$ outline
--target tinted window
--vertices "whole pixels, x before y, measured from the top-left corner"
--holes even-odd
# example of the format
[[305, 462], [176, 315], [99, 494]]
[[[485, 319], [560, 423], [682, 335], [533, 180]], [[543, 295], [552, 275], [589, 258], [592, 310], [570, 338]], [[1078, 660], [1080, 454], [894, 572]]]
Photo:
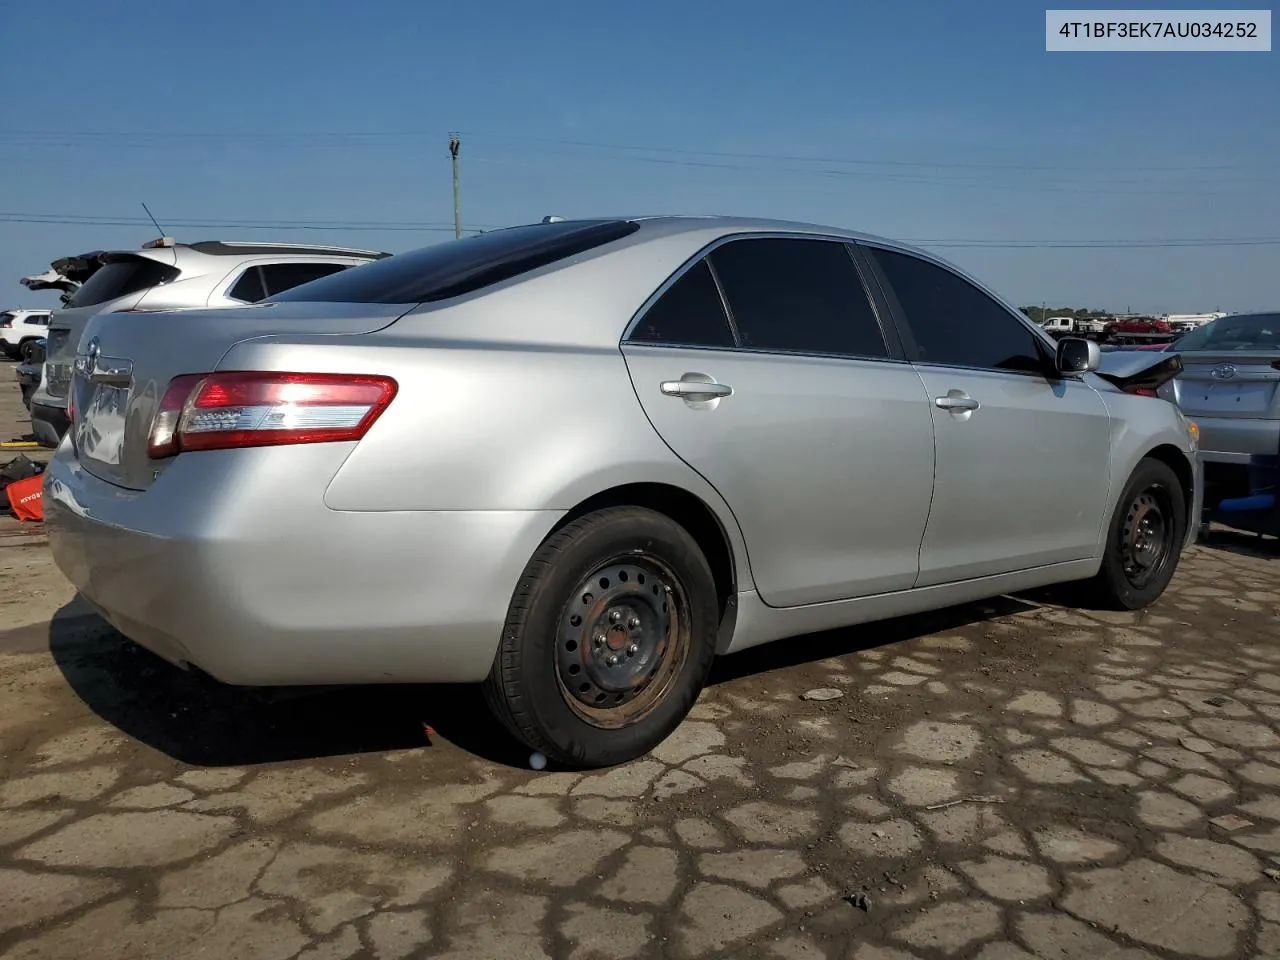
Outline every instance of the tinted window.
[[1001, 370], [1042, 372], [1044, 367], [1034, 334], [1019, 322], [1002, 306], [972, 284], [950, 271], [913, 256], [876, 249], [873, 253], [881, 266], [901, 306], [916, 342], [921, 362]]
[[721, 281], [743, 348], [752, 349], [881, 358], [888, 356], [885, 342], [848, 250], [843, 244], [826, 240], [765, 238], [731, 241], [713, 252], [709, 258]]
[[262, 278], [261, 268], [257, 266], [247, 268], [240, 278], [228, 292], [228, 297], [250, 303], [256, 302], [265, 298], [266, 294]]
[[631, 334], [631, 341], [713, 347], [734, 347], [734, 341], [721, 298], [710, 270], [705, 261], [700, 261], [677, 280], [646, 312]]
[[1189, 332], [1177, 340], [1175, 346], [1178, 351], [1280, 351], [1280, 314], [1223, 317]]
[[267, 265], [260, 268], [266, 288], [266, 296], [270, 297], [306, 283], [340, 272], [346, 268], [344, 264], [299, 262]]
[[145, 257], [126, 257], [105, 263], [76, 292], [68, 303], [69, 307], [82, 307], [100, 304], [168, 282], [179, 276], [180, 270]]
[[447, 242], [363, 265], [295, 288], [272, 299], [284, 301], [392, 303], [417, 303], [442, 300], [469, 293], [635, 233], [639, 226], [628, 221], [565, 221], [514, 227]]

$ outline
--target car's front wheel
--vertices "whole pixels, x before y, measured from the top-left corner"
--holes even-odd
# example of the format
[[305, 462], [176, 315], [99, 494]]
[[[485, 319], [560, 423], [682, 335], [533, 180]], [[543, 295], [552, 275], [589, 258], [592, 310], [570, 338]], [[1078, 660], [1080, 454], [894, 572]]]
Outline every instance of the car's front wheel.
[[1083, 585], [1086, 603], [1113, 609], [1136, 610], [1148, 606], [1162, 595], [1176, 571], [1186, 534], [1187, 512], [1185, 493], [1175, 473], [1167, 464], [1155, 459], [1145, 459], [1139, 464], [1123, 490], [1108, 528], [1102, 564], [1097, 575]]
[[691, 534], [668, 517], [644, 508], [613, 506], [576, 519], [547, 539], [526, 567], [511, 602], [497, 657], [485, 685], [486, 697], [497, 718], [522, 741], [554, 762], [575, 767], [607, 767], [642, 756], [667, 737], [688, 713], [703, 686], [713, 658], [718, 621], [718, 603], [712, 570]]

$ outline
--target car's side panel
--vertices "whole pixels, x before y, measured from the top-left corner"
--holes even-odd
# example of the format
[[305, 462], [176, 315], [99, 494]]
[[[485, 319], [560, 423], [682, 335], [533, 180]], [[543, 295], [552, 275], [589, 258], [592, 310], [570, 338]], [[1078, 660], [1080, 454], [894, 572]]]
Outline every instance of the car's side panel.
[[1200, 514], [1199, 503], [1203, 495], [1203, 483], [1199, 482], [1201, 471], [1197, 450], [1190, 437], [1185, 416], [1171, 403], [1158, 399], [1124, 393], [1090, 375], [1087, 379], [1096, 388], [1110, 415], [1111, 441], [1110, 485], [1102, 521], [1097, 532], [1096, 552], [1100, 557], [1103, 550], [1107, 525], [1113, 515], [1125, 484], [1140, 462], [1158, 448], [1174, 448], [1185, 458], [1185, 467], [1195, 479], [1193, 503], [1189, 504], [1188, 543], [1194, 537]]
[[737, 599], [736, 626], [732, 641], [723, 652], [732, 653], [780, 639], [919, 613], [1092, 576], [1099, 568], [1100, 560], [1096, 558], [1027, 569], [1005, 574], [834, 602], [787, 608], [770, 607], [753, 591], [739, 592]]
[[289, 344], [255, 339], [233, 347], [218, 365], [224, 369], [300, 369], [319, 372], [357, 371], [391, 375], [400, 385], [395, 399], [327, 485], [323, 501], [332, 510], [370, 512], [433, 510], [568, 510], [608, 490], [639, 482], [677, 487], [699, 498], [719, 520], [734, 556], [739, 588], [752, 584], [740, 530], [726, 503], [704, 479], [675, 456], [656, 434], [638, 403], [619, 349], [544, 352], [536, 357], [554, 369], [551, 375], [524, 351], [474, 343], [406, 341], [397, 336], [398, 324], [381, 333], [347, 338], [290, 338]]
[[976, 410], [950, 411], [934, 407], [937, 463], [933, 504], [920, 552], [919, 586], [965, 580], [1092, 557], [1108, 490], [1109, 429], [1107, 408], [1092, 388], [1076, 380], [1050, 381], [1039, 375], [925, 366], [919, 368], [931, 396], [941, 399], [960, 393], [980, 404]]
[[[757, 589], [768, 603], [787, 607], [911, 587], [917, 576], [920, 539], [924, 532], [933, 486], [933, 429], [919, 377], [908, 363], [648, 346], [629, 344], [624, 348], [639, 397], [656, 429], [677, 454], [717, 488], [734, 511], [744, 532]], [[659, 386], [693, 371], [732, 387], [732, 395], [708, 403], [664, 395]]]

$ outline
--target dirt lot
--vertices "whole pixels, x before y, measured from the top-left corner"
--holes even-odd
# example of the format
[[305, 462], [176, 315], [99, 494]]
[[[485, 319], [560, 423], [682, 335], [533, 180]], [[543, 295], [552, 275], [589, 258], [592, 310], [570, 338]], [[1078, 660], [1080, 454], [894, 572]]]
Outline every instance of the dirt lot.
[[[1072, 612], [1043, 597], [1011, 599], [850, 631], [807, 637], [724, 660], [690, 720], [649, 759], [589, 776], [528, 770], [527, 759], [494, 730], [470, 689], [356, 690], [267, 706], [183, 674], [130, 645], [77, 605], [37, 532], [0, 528], [0, 955], [8, 958], [502, 958], [702, 957], [887, 960], [952, 956], [986, 960], [1280, 957], [1280, 562], [1239, 539], [1193, 550], [1163, 602], [1141, 616]], [[19, 433], [17, 391], [0, 367], [0, 433]], [[837, 688], [838, 700], [803, 701], [812, 688]]]

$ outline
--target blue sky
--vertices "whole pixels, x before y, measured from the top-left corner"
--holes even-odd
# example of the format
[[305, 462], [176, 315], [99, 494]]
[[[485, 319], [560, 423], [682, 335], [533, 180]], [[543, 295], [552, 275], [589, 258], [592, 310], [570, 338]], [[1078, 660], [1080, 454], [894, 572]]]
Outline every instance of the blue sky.
[[[1044, 5], [999, 0], [980, 4], [820, 2], [473, 2], [452, 4], [386, 0], [130, 4], [62, 0], [58, 16], [37, 0], [0, 0], [0, 215], [0, 304], [49, 304], [15, 282], [58, 256], [150, 240], [155, 228], [121, 222], [142, 216], [143, 199], [178, 239], [247, 238], [349, 243], [397, 252], [450, 238], [452, 215], [447, 133], [462, 134], [462, 209], [465, 228], [527, 222], [548, 214], [731, 213], [815, 220], [917, 241], [1063, 242], [1280, 239], [1280, 54], [1048, 54], [1044, 49]], [[1279, 242], [1187, 247], [935, 247], [1018, 302], [1179, 312], [1280, 307]], [[107, 224], [20, 222], [13, 216], [111, 221]]]

